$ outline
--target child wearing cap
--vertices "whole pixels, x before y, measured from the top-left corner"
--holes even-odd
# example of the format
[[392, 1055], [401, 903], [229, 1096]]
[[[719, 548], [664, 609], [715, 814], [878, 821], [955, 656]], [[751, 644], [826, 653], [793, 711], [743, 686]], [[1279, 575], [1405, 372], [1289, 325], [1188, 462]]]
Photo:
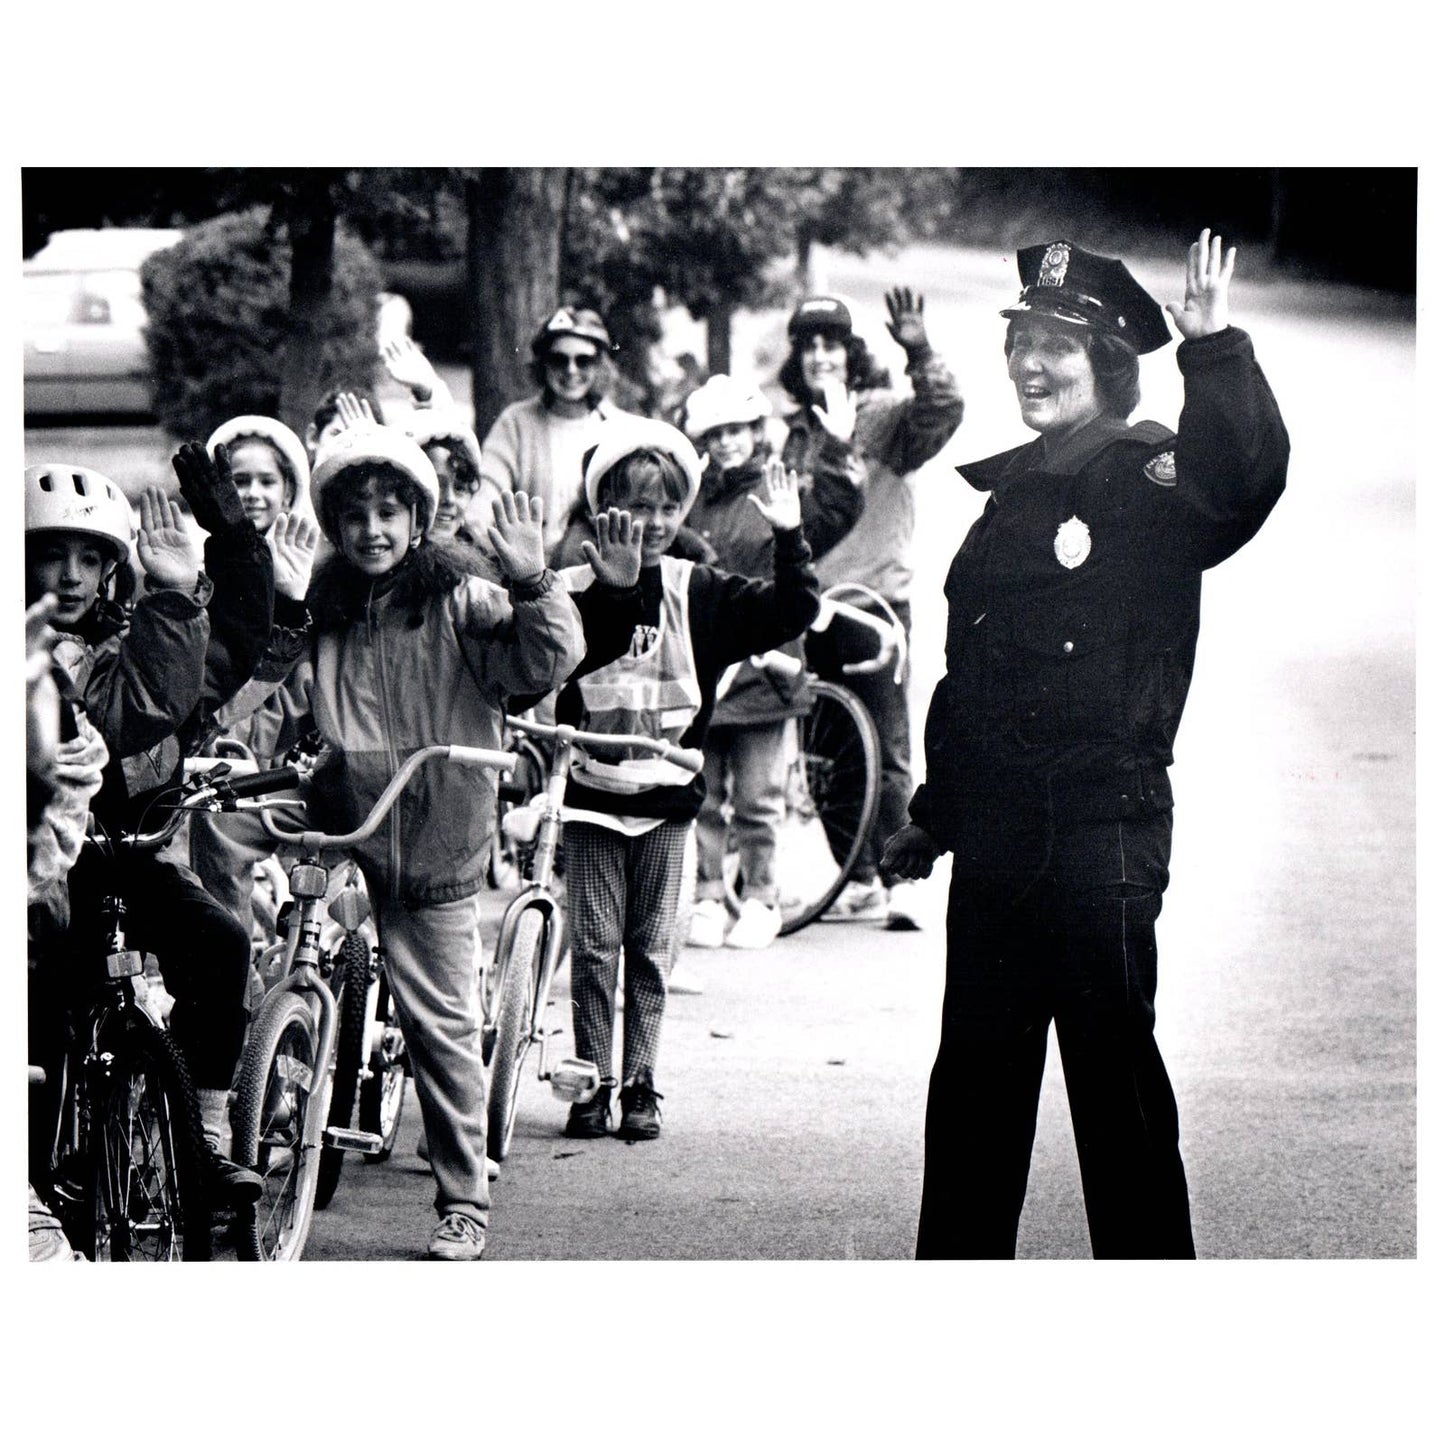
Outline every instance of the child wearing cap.
[[[705, 799], [698, 817], [696, 898], [689, 921], [688, 942], [696, 947], [764, 948], [776, 938], [782, 921], [774, 864], [778, 829], [784, 815], [787, 729], [792, 718], [806, 714], [810, 706], [800, 638], [779, 648], [800, 664], [791, 675], [742, 661], [716, 706], [708, 736]], [[766, 497], [771, 449], [765, 430], [772, 406], [756, 387], [720, 373], [692, 393], [684, 408], [684, 428], [707, 456], [698, 498], [688, 523], [716, 550], [718, 565], [745, 577], [767, 577], [773, 571], [774, 531], [752, 500]], [[845, 406], [817, 453], [815, 474], [799, 481], [803, 533], [816, 560], [829, 551], [856, 521], [862, 509], [861, 472], [853, 461], [849, 440], [853, 418]], [[740, 912], [734, 923], [725, 904], [724, 857], [728, 826], [722, 810], [731, 802], [731, 826], [740, 857]]]
[[[586, 546], [587, 563], [561, 574], [582, 615], [588, 654], [557, 699], [557, 719], [595, 732], [644, 733], [689, 748], [705, 744], [719, 676], [726, 665], [799, 637], [818, 611], [818, 590], [802, 528], [797, 478], [773, 463], [762, 493], [750, 501], [774, 532], [773, 581], [755, 580], [665, 554], [698, 494], [703, 464], [679, 430], [651, 419], [619, 417], [609, 422], [585, 467], [585, 491], [596, 515], [596, 541]], [[656, 1139], [661, 1127], [655, 1073], [688, 828], [702, 804], [704, 781], [655, 758], [599, 761], [584, 755], [571, 772], [565, 804], [571, 985], [576, 1055], [595, 1064], [604, 1083], [592, 1101], [573, 1105], [565, 1129], [570, 1138], [598, 1138], [609, 1130], [613, 1091], [613, 1021], [621, 954], [625, 967], [619, 1138]]]
[[[110, 755], [91, 808], [101, 837], [115, 837], [154, 818], [149, 805], [178, 782], [183, 756], [194, 749], [212, 713], [248, 677], [269, 634], [272, 606], [271, 553], [246, 518], [223, 458], [218, 466], [197, 443], [186, 443], [173, 460], [181, 492], [207, 537], [201, 550], [176, 500], [153, 487], [139, 498], [139, 528], [125, 498], [108, 478], [87, 468], [56, 463], [26, 469], [26, 601], [56, 594], [54, 656]], [[182, 868], [154, 854], [119, 850], [109, 857], [94, 849], [81, 852], [68, 876], [71, 924], [60, 954], [104, 952], [98, 928], [104, 896], [118, 893], [124, 900], [129, 945], [155, 955], [174, 1004], [169, 1023], [199, 1094], [213, 1202], [221, 1210], [259, 1197], [262, 1180], [225, 1157], [224, 1142], [228, 1093], [245, 1030], [244, 990], [249, 960], [249, 934]], [[49, 1028], [65, 978], [55, 967], [41, 967], [32, 976], [32, 1023], [42, 1034]], [[144, 587], [134, 602], [130, 560], [133, 535]]]
[[[320, 456], [311, 482], [314, 508], [337, 554], [319, 567], [310, 597], [315, 629], [309, 691], [312, 716], [330, 754], [312, 780], [317, 808], [328, 830], [346, 831], [361, 823], [405, 757], [432, 742], [498, 748], [508, 696], [548, 692], [562, 682], [583, 655], [577, 610], [543, 561], [541, 510], [523, 495], [498, 498], [487, 537], [507, 584], [504, 588], [475, 575], [475, 552], [427, 534], [439, 497], [434, 467], [417, 444], [396, 429], [363, 422], [341, 432]], [[494, 783], [436, 760], [414, 776], [382, 829], [356, 851], [373, 905], [424, 1121], [440, 1219], [428, 1246], [433, 1258], [474, 1261], [483, 1253], [489, 1211], [484, 1097], [474, 950], [478, 903], [495, 815]]]

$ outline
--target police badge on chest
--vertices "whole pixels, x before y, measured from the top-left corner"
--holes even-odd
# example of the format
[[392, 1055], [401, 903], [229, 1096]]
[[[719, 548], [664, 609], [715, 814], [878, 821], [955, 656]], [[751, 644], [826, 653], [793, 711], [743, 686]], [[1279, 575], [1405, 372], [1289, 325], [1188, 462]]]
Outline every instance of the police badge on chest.
[[1072, 516], [1067, 520], [1061, 523], [1055, 535], [1053, 546], [1056, 559], [1067, 569], [1075, 569], [1086, 560], [1091, 550], [1092, 540], [1088, 525], [1076, 516]]

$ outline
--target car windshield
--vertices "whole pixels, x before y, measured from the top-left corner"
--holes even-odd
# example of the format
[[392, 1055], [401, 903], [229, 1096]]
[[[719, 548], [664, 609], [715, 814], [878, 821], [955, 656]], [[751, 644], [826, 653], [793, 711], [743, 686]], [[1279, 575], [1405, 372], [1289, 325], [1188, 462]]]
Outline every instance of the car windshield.
[[110, 325], [130, 331], [138, 331], [145, 323], [139, 274], [132, 269], [78, 272], [37, 272], [24, 275], [23, 304], [26, 323], [31, 326]]

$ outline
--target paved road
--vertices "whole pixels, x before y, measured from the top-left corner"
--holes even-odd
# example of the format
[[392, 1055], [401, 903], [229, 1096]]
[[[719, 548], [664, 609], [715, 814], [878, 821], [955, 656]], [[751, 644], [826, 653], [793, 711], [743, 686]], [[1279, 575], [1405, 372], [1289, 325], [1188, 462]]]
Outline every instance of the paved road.
[[[1160, 1039], [1177, 1088], [1200, 1254], [1214, 1258], [1407, 1257], [1415, 1253], [1415, 926], [1413, 321], [1368, 293], [1249, 283], [1246, 257], [1234, 299], [1279, 397], [1294, 443], [1289, 491], [1257, 541], [1207, 579], [1195, 687], [1177, 745], [1175, 872], [1161, 923]], [[495, 1190], [491, 1258], [905, 1258], [910, 1252], [921, 1161], [921, 1120], [941, 988], [943, 876], [927, 886], [925, 932], [899, 936], [861, 927], [817, 926], [761, 955], [687, 955], [707, 991], [672, 1001], [663, 1048], [664, 1136], [654, 1144], [572, 1143], [559, 1136], [565, 1107], [528, 1082], [512, 1157]], [[920, 248], [888, 261], [833, 258], [827, 284], [852, 296], [883, 347], [881, 291], [896, 280], [923, 288], [936, 345], [957, 367], [970, 407], [959, 438], [920, 478], [915, 684], [919, 714], [941, 666], [943, 569], [979, 505], [949, 465], [1024, 440], [1003, 371], [998, 307], [1016, 285], [1008, 258]], [[336, 1201], [318, 1220], [308, 1258], [415, 1258], [430, 1226], [428, 1175], [414, 1156], [414, 1102], [397, 1156], [383, 1167], [350, 1162]], [[1024, 1257], [1081, 1258], [1089, 1252], [1060, 1072], [1051, 1054], [1019, 1248]], [[1177, 416], [1180, 383], [1169, 353], [1144, 359], [1144, 415]], [[735, 365], [775, 354], [781, 321], [773, 317], [740, 326]], [[27, 432], [28, 460], [100, 439]], [[127, 434], [130, 462], [165, 458], [157, 439]], [[1138, 268], [1156, 295], [1174, 295], [1173, 269]]]

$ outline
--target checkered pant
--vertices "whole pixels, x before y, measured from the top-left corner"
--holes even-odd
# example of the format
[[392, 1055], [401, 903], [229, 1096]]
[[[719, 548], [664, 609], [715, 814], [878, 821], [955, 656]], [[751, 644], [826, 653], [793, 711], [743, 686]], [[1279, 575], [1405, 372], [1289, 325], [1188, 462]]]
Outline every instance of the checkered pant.
[[565, 829], [572, 1008], [576, 1055], [595, 1064], [604, 1079], [612, 1076], [614, 1011], [620, 956], [625, 960], [622, 1081], [655, 1066], [672, 962], [687, 824], [664, 822], [636, 838], [586, 822], [568, 822]]

